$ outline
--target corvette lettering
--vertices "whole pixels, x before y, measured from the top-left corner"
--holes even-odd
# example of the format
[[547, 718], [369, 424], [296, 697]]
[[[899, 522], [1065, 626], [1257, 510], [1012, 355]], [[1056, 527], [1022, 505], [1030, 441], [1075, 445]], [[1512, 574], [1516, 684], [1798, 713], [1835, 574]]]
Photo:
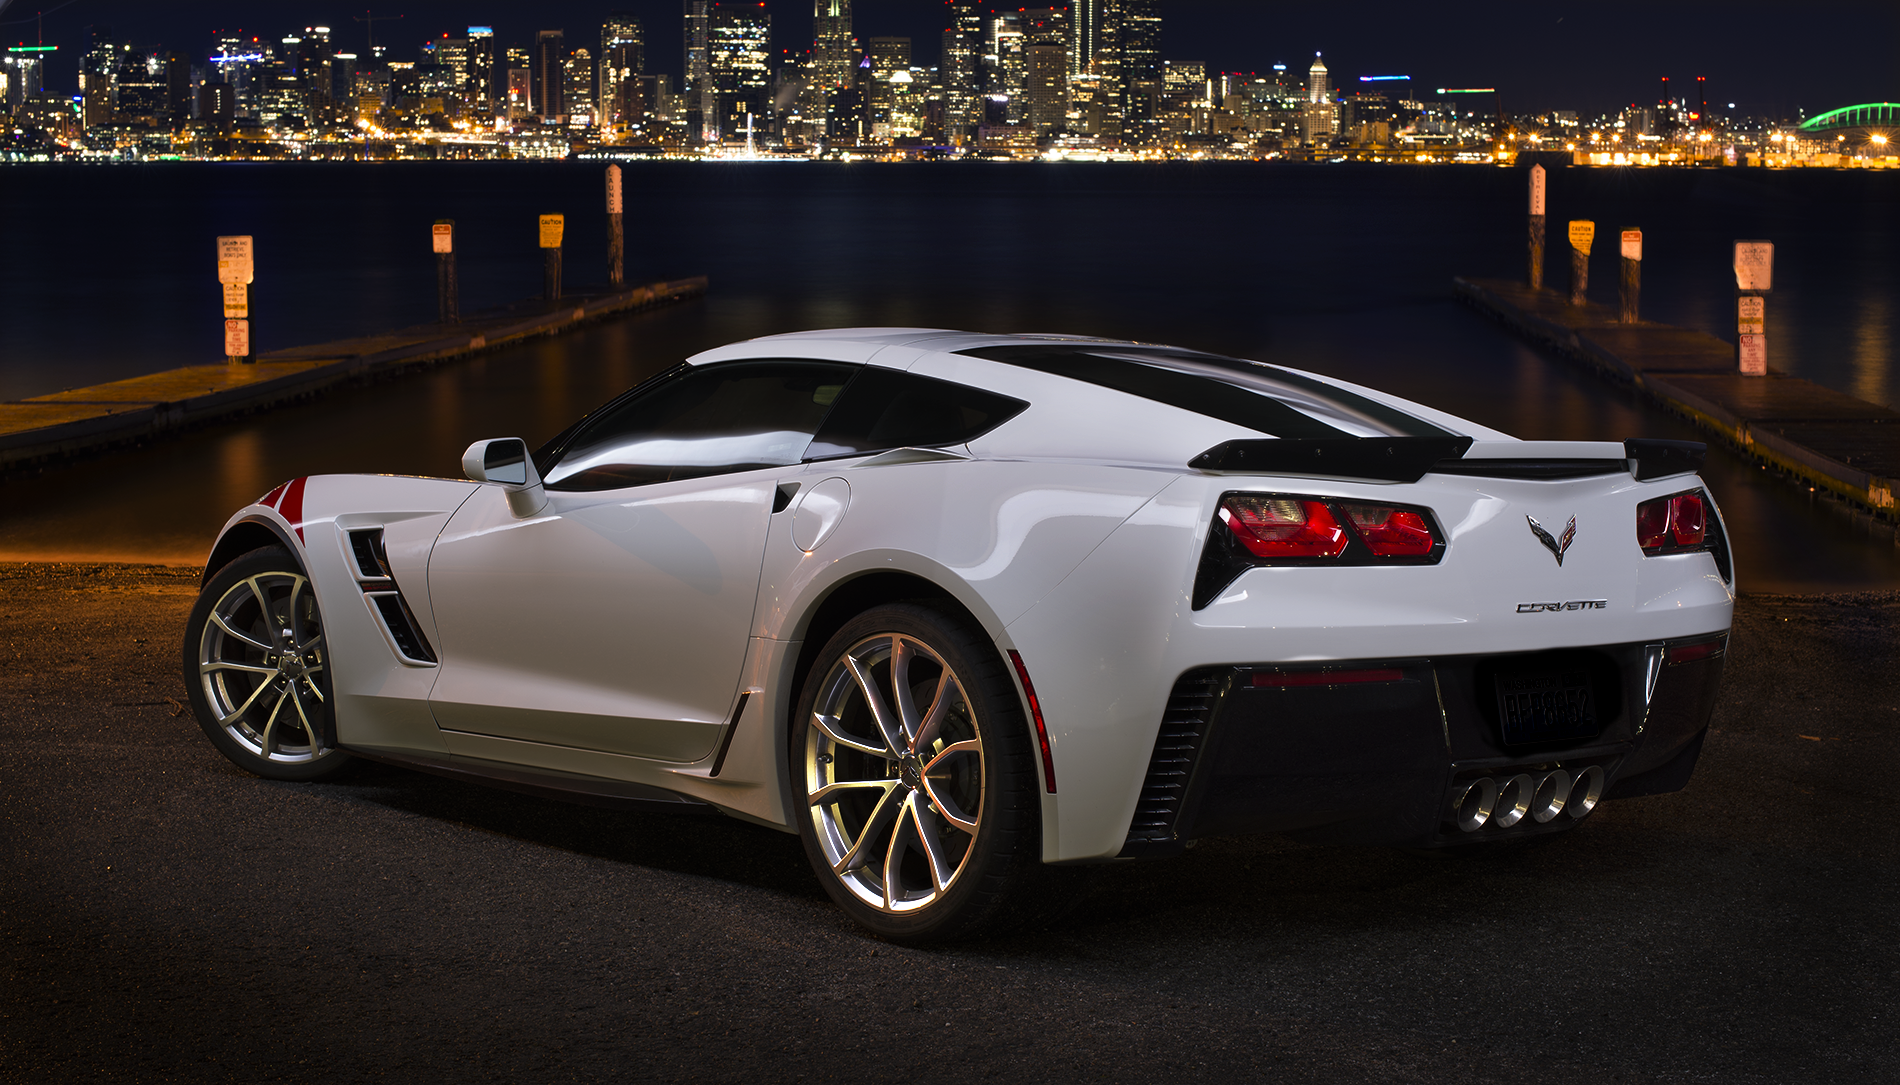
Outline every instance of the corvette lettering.
[[1608, 601], [1601, 600], [1578, 600], [1554, 602], [1526, 602], [1517, 604], [1515, 612], [1521, 614], [1538, 613], [1551, 613], [1565, 611], [1594, 610], [1607, 609]]

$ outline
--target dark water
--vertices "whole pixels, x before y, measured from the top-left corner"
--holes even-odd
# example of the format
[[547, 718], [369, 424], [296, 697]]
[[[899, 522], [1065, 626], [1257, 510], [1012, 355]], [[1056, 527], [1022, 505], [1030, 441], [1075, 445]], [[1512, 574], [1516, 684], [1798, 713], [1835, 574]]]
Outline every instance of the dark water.
[[[200, 559], [224, 515], [287, 476], [324, 471], [455, 472], [460, 449], [475, 437], [514, 434], [537, 441], [638, 378], [710, 345], [783, 330], [857, 324], [1080, 332], [1173, 342], [1315, 369], [1391, 390], [1528, 438], [1696, 437], [1685, 424], [1523, 346], [1447, 297], [1452, 274], [1517, 274], [1521, 269], [1522, 174], [1492, 169], [1188, 164], [1157, 166], [654, 164], [629, 168], [629, 276], [711, 275], [709, 298], [193, 434], [143, 450], [4, 485], [0, 556]], [[0, 170], [12, 254], [0, 267], [0, 399], [213, 359], [220, 348], [211, 239], [224, 232], [258, 237], [257, 334], [262, 349], [384, 329], [433, 317], [433, 264], [426, 242], [434, 218], [456, 218], [465, 308], [511, 300], [539, 289], [534, 215], [568, 214], [568, 281], [605, 278], [599, 168], [563, 165], [167, 166]], [[1645, 315], [1725, 334], [1733, 299], [1727, 247], [1734, 238], [1770, 238], [1779, 246], [1770, 327], [1774, 365], [1878, 402], [1900, 402], [1892, 336], [1900, 175], [1559, 170], [1551, 176], [1551, 218], [1595, 217], [1601, 236], [1626, 225], [1646, 230]], [[1734, 531], [1743, 587], [1752, 590], [1825, 590], [1900, 583], [1893, 535], [1721, 453], [1706, 472]], [[1605, 244], [1599, 243], [1598, 281], [1614, 282]]]

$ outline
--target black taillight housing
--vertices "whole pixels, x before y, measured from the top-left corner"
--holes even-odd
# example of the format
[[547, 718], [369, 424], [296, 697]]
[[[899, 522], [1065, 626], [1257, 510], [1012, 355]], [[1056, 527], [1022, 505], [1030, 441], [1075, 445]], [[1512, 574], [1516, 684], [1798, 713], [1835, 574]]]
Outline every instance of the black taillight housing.
[[1193, 610], [1203, 609], [1242, 573], [1251, 568], [1281, 566], [1433, 565], [1441, 560], [1445, 547], [1444, 535], [1430, 509], [1417, 506], [1313, 496], [1233, 491], [1223, 494], [1216, 507], [1197, 572], [1192, 597]]
[[1731, 564], [1726, 535], [1712, 500], [1703, 489], [1692, 489], [1644, 501], [1636, 507], [1636, 533], [1639, 546], [1645, 555], [1650, 557], [1684, 553], [1707, 552], [1713, 557], [1724, 582], [1732, 582]]

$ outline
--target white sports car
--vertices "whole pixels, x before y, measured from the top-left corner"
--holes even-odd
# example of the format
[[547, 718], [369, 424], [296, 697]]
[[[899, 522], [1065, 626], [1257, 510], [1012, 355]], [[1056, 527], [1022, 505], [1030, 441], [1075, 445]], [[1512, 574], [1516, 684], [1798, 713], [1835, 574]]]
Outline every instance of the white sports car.
[[183, 649], [193, 706], [210, 739], [237, 765], [272, 779], [317, 780], [359, 757], [587, 803], [720, 812], [798, 834], [827, 890], [858, 922], [885, 937], [917, 941], [967, 935], [1021, 914], [1057, 866], [1170, 855], [1203, 835], [1282, 831], [1303, 839], [1438, 847], [1564, 831], [1609, 799], [1682, 789], [1697, 760], [1718, 683], [1735, 594], [1726, 535], [1698, 470], [1703, 446], [1679, 442], [1526, 442], [1423, 406], [1312, 373], [1163, 346], [1073, 337], [865, 328], [782, 335], [713, 349], [623, 394], [531, 453], [517, 437], [475, 442], [463, 457], [469, 481], [387, 476], [312, 476], [283, 484], [233, 516], [214, 547]]

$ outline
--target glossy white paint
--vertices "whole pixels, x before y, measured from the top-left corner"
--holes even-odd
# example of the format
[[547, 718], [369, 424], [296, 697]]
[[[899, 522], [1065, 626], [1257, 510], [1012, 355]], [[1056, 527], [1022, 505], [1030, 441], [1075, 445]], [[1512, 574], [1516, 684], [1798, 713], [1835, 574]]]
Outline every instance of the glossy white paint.
[[796, 501], [792, 517], [792, 536], [794, 544], [801, 551], [809, 553], [821, 545], [842, 520], [849, 506], [851, 493], [849, 484], [844, 478], [832, 477], [802, 490]]
[[[1028, 400], [1021, 415], [954, 452], [845, 459], [590, 494], [549, 493], [549, 507], [525, 521], [509, 514], [500, 486], [379, 476], [312, 478], [305, 499], [305, 555], [332, 633], [340, 733], [346, 743], [487, 758], [653, 784], [716, 803], [739, 816], [788, 827], [786, 739], [799, 655], [812, 614], [838, 587], [860, 576], [895, 572], [934, 582], [967, 609], [1000, 650], [1017, 649], [1035, 682], [1050, 735], [1059, 793], [1044, 797], [1045, 860], [1098, 860], [1119, 852], [1170, 687], [1182, 672], [1204, 664], [1369, 659], [1509, 651], [1690, 636], [1727, 629], [1734, 597], [1707, 554], [1645, 559], [1634, 541], [1635, 504], [1701, 484], [1690, 475], [1638, 484], [1626, 475], [1545, 483], [1429, 475], [1416, 484], [1203, 474], [1184, 465], [1211, 445], [1259, 433], [1117, 392], [950, 351], [1021, 340], [919, 329], [859, 329], [775, 337], [711, 350], [693, 363], [760, 357], [822, 358], [899, 368]], [[1201, 612], [1189, 605], [1194, 574], [1219, 495], [1233, 490], [1352, 498], [1429, 506], [1450, 539], [1443, 562], [1424, 568], [1258, 568], [1242, 575]], [[339, 530], [381, 524], [397, 580], [443, 662], [435, 669], [398, 661], [361, 599]], [[1477, 439], [1470, 457], [1621, 457], [1613, 442], [1528, 443], [1383, 393], [1308, 374]], [[1527, 515], [1555, 531], [1575, 515], [1578, 534], [1561, 567], [1528, 529]], [[1518, 603], [1605, 599], [1605, 609], [1519, 614]], [[785, 513], [770, 512], [778, 489], [799, 488]], [[252, 506], [238, 518], [273, 519], [275, 511]], [[721, 774], [710, 768], [731, 726]]]

